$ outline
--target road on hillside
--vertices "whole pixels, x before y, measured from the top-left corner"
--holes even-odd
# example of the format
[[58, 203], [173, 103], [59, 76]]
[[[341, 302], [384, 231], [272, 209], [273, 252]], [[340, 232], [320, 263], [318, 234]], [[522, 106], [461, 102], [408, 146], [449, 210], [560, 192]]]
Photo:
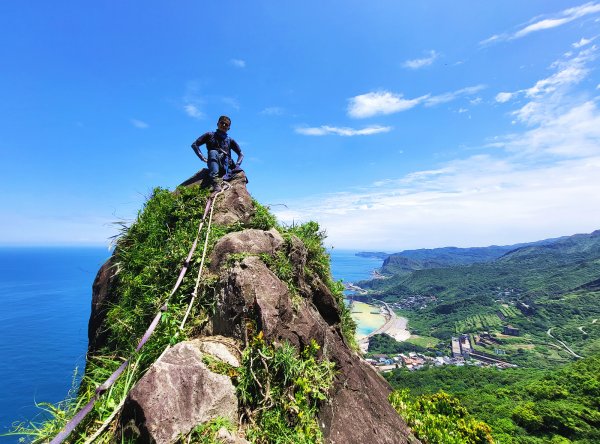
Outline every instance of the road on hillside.
[[566, 345], [563, 341], [559, 340], [551, 334], [551, 331], [553, 327], [550, 327], [546, 333], [550, 337], [561, 344], [565, 349], [575, 357], [578, 358], [583, 358], [583, 357], [577, 354]]

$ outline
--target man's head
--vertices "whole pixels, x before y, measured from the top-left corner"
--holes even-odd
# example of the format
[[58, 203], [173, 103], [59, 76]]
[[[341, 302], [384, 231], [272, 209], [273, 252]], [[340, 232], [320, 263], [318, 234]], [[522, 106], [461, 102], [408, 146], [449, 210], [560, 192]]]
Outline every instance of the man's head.
[[227, 116], [220, 116], [218, 120], [218, 122], [217, 126], [219, 130], [226, 132], [228, 131], [231, 125], [231, 119]]

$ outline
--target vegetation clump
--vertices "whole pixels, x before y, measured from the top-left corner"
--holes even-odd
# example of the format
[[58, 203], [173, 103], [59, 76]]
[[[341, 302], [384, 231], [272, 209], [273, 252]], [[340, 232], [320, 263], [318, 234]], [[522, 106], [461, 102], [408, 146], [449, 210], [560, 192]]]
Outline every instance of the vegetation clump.
[[411, 397], [409, 390], [398, 390], [389, 395], [390, 403], [407, 422], [415, 434], [423, 443], [430, 444], [494, 444], [490, 427], [486, 424], [471, 417], [466, 409], [461, 405], [459, 400], [443, 392], [430, 395], [425, 395], [415, 398]]
[[230, 432], [234, 430], [234, 426], [225, 418], [218, 417], [214, 419], [195, 427], [190, 433], [185, 436], [182, 436], [177, 443], [185, 444], [189, 443], [200, 444], [224, 444], [228, 441], [220, 437], [219, 432], [224, 429]]
[[238, 397], [242, 406], [243, 418], [250, 423], [245, 435], [254, 443], [281, 443], [298, 444], [321, 443], [323, 439], [317, 420], [320, 403], [327, 399], [327, 393], [333, 384], [334, 372], [334, 364], [325, 359], [318, 360], [319, 345], [313, 340], [300, 354], [294, 347], [287, 343], [276, 346], [267, 344], [260, 332], [244, 352], [237, 383]]

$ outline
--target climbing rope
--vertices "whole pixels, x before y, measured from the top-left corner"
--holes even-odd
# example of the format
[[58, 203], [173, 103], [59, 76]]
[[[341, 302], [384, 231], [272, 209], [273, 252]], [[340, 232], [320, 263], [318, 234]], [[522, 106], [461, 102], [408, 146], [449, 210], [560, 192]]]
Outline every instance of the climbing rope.
[[[207, 248], [215, 200], [224, 190], [230, 187], [227, 183], [227, 187], [210, 196], [207, 201], [205, 208], [195, 239], [182, 267], [175, 284], [140, 341], [135, 350], [137, 352], [144, 346], [156, 328], [162, 315], [167, 309], [168, 303], [181, 284], [190, 264], [193, 255], [196, 249], [207, 216], [210, 210], [209, 222], [207, 227], [200, 268], [193, 295], [180, 328], [182, 330], [196, 295], [203, 266]], [[128, 366], [131, 358], [129, 358], [119, 366], [115, 372], [95, 390], [95, 394], [85, 406], [76, 413], [61, 431], [52, 440], [49, 444], [60, 444], [66, 439], [75, 428], [92, 410], [96, 402], [114, 383]], [[92, 442], [99, 434], [98, 431], [88, 442]], [[110, 421], [106, 420], [105, 424], [109, 423], [115, 417], [111, 415]], [[119, 407], [114, 413], [119, 410], [122, 404]], [[103, 430], [104, 424], [99, 431]]]
[[[184, 327], [192, 307], [197, 296], [199, 286], [204, 265], [205, 258], [206, 254], [213, 214], [214, 207], [211, 207], [205, 239], [201, 261], [192, 296], [190, 303], [188, 305], [186, 312], [182, 321], [179, 328], [181, 332]], [[229, 188], [230, 186], [229, 184], [225, 184], [225, 188], [218, 193], [217, 194]]]

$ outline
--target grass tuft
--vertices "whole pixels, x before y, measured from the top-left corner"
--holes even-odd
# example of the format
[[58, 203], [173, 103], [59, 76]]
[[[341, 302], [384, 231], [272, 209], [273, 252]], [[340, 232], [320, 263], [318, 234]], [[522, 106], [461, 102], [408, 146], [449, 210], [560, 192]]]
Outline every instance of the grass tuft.
[[317, 360], [319, 347], [315, 340], [300, 353], [288, 343], [277, 346], [267, 344], [260, 332], [244, 352], [237, 385], [238, 396], [246, 420], [250, 423], [245, 433], [250, 441], [257, 444], [278, 443], [321, 443], [323, 439], [317, 420], [320, 403], [327, 399], [327, 393], [333, 383], [334, 373], [334, 364], [325, 359]]

